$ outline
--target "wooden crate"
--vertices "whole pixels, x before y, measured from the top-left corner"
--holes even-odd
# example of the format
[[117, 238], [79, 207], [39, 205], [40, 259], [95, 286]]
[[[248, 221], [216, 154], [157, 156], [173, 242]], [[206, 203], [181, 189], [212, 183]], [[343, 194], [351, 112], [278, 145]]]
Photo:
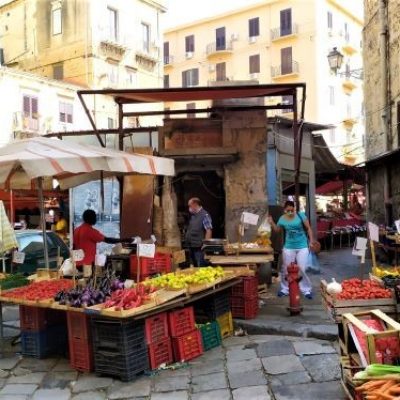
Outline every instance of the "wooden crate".
[[341, 323], [343, 314], [348, 313], [356, 313], [365, 311], [369, 311], [374, 309], [378, 309], [387, 314], [394, 316], [397, 314], [396, 299], [393, 291], [392, 298], [374, 299], [369, 299], [339, 300], [327, 292], [327, 283], [325, 280], [321, 280], [321, 291], [322, 303], [331, 318], [337, 323]]
[[[382, 363], [382, 360], [377, 359], [377, 348], [378, 340], [388, 338], [395, 338], [400, 345], [400, 324], [385, 314], [380, 310], [372, 310], [354, 314], [348, 313], [344, 314], [342, 322], [343, 328], [343, 341], [348, 354], [353, 360], [357, 364], [363, 367], [373, 363]], [[383, 330], [378, 332], [365, 324], [364, 321], [371, 319], [376, 320]], [[356, 328], [365, 334], [366, 344], [364, 350], [356, 334]], [[352, 357], [353, 353], [358, 353], [358, 357]]]

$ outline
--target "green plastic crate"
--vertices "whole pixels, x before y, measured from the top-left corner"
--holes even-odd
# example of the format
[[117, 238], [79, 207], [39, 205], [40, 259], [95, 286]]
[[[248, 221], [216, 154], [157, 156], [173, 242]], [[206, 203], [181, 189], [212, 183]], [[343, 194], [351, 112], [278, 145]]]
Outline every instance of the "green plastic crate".
[[200, 326], [200, 330], [202, 337], [204, 351], [207, 351], [213, 348], [220, 346], [222, 341], [220, 329], [219, 325], [217, 321], [211, 321], [213, 322]]

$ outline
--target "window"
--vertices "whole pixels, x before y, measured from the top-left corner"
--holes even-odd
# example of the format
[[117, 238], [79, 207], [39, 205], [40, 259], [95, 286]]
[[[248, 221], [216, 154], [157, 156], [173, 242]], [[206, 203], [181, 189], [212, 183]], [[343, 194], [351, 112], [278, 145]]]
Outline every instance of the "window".
[[164, 75], [164, 88], [169, 88], [170, 86], [170, 84], [169, 75]]
[[116, 42], [118, 39], [118, 11], [109, 7], [107, 8], [108, 18], [108, 38], [113, 41]]
[[60, 6], [59, 7], [52, 10], [52, 33], [53, 35], [57, 35], [62, 33], [62, 10]]
[[169, 63], [170, 65], [170, 55], [169, 46], [169, 42], [164, 42], [163, 46], [164, 58], [164, 64], [168, 65]]
[[329, 103], [331, 106], [335, 105], [335, 90], [334, 86], [329, 86]]
[[150, 27], [148, 24], [144, 23], [142, 23], [142, 50], [148, 53], [150, 52]]
[[137, 73], [135, 69], [126, 67], [126, 84], [132, 87], [136, 87], [137, 85]]
[[216, 29], [216, 50], [225, 50], [226, 46], [226, 36], [225, 27], [221, 27], [221, 28]]
[[216, 66], [216, 80], [219, 81], [225, 81], [226, 79], [226, 63], [224, 62], [220, 63], [217, 63]]
[[39, 119], [38, 112], [38, 98], [33, 96], [28, 95], [24, 95], [23, 98], [23, 108], [24, 126], [25, 128], [33, 130], [38, 130], [38, 125], [39, 127], [38, 120]]
[[182, 72], [182, 87], [186, 87], [197, 86], [199, 83], [199, 70], [197, 68], [188, 70]]
[[64, 102], [60, 102], [59, 105], [59, 118], [60, 122], [67, 123], [73, 123], [73, 104]]
[[63, 64], [56, 64], [58, 65], [53, 65], [53, 78], [58, 80], [62, 80], [64, 76], [63, 73]]
[[259, 36], [259, 18], [257, 17], [255, 18], [249, 19], [249, 37], [254, 37]]
[[119, 80], [119, 76], [118, 65], [114, 64], [109, 64], [109, 66], [108, 79], [110, 84], [118, 84]]
[[107, 120], [108, 125], [108, 129], [114, 129], [115, 127], [115, 121], [112, 117], [108, 117]]
[[335, 128], [330, 128], [329, 131], [329, 140], [331, 144], [335, 143], [336, 139], [336, 137], [335, 132], [336, 134]]
[[280, 36], [284, 36], [292, 34], [292, 10], [290, 9], [280, 10]]
[[281, 51], [281, 73], [282, 75], [289, 74], [293, 72], [292, 61], [292, 47], [288, 47], [286, 48], [282, 48]]
[[328, 11], [327, 14], [327, 20], [328, 28], [331, 29], [333, 28], [333, 16], [332, 12]]
[[258, 53], [257, 55], [253, 55], [249, 57], [249, 72], [250, 74], [259, 73], [260, 71], [260, 56]]
[[[282, 104], [285, 105], [293, 105], [293, 96], [289, 95], [284, 95], [286, 96], [282, 96]], [[282, 113], [288, 113], [293, 112], [293, 109], [289, 108], [291, 109], [284, 109], [283, 108]]]
[[195, 42], [194, 35], [190, 35], [185, 37], [185, 49], [186, 53], [190, 52], [194, 52], [195, 50]]
[[[188, 103], [186, 106], [187, 110], [194, 110], [196, 109], [196, 104], [194, 103]], [[197, 115], [193, 112], [188, 111], [190, 112], [187, 113], [187, 118], [195, 118], [196, 116]]]

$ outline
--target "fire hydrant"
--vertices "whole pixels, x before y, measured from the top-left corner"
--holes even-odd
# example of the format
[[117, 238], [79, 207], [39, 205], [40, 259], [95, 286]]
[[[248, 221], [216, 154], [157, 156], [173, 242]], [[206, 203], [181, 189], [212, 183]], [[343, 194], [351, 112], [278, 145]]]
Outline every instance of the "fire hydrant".
[[289, 290], [289, 305], [288, 310], [290, 313], [290, 315], [297, 315], [301, 313], [303, 309], [300, 304], [300, 292], [299, 283], [303, 277], [299, 274], [300, 270], [297, 264], [292, 263], [288, 266], [287, 270], [286, 281], [287, 279]]

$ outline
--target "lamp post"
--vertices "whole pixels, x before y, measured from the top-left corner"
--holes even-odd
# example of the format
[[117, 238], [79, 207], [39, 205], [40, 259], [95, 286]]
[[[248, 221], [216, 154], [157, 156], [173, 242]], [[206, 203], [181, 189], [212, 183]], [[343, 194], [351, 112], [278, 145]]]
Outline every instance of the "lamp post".
[[339, 51], [338, 52], [337, 47], [334, 47], [329, 53], [327, 56], [329, 65], [332, 72], [336, 75], [341, 77], [346, 76], [347, 78], [352, 77], [362, 80], [363, 78], [363, 70], [362, 68], [358, 69], [350, 70], [346, 68], [346, 72], [338, 72], [340, 69], [343, 63], [344, 58], [343, 54]]

